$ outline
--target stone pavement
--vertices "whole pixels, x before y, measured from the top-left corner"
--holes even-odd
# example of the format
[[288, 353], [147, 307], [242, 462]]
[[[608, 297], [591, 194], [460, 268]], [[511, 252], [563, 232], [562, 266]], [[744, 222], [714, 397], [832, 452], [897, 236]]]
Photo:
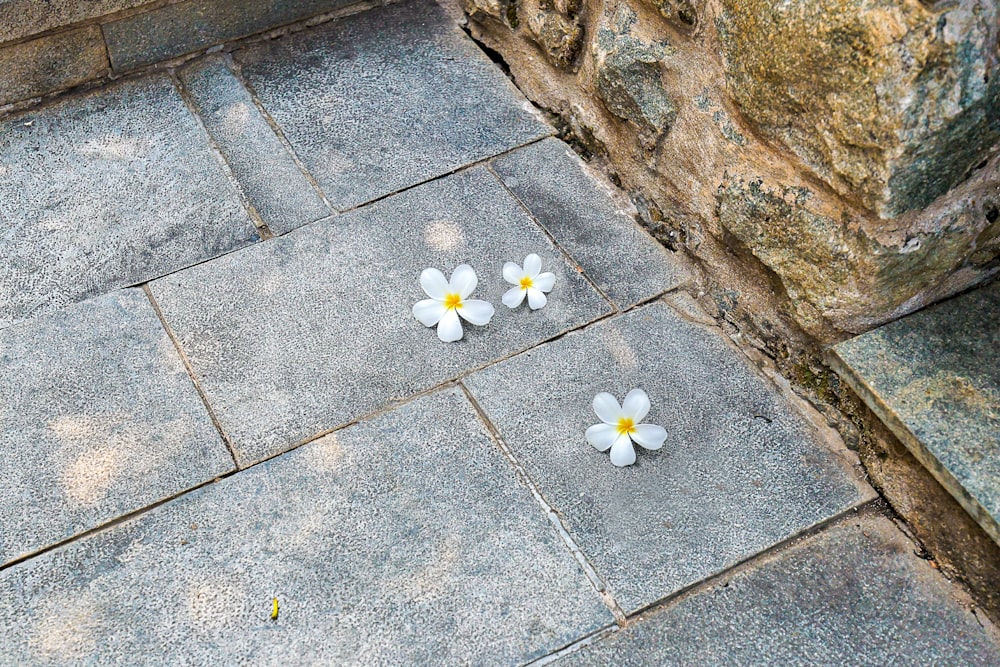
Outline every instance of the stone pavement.
[[[853, 454], [814, 414], [765, 376], [689, 300], [689, 268], [637, 226], [623, 203], [575, 157], [495, 66], [434, 4], [421, 0], [380, 7], [168, 72], [128, 80], [0, 121], [0, 571], [0, 664], [519, 664], [554, 661], [589, 664], [1000, 664], [994, 630], [883, 513]], [[447, 345], [411, 316], [423, 268], [450, 270], [464, 261], [479, 273], [475, 296], [498, 306], [492, 322]], [[642, 386], [653, 400], [647, 421], [668, 429], [662, 450], [640, 450], [634, 467], [615, 468], [583, 438], [599, 390], [620, 396]], [[546, 308], [501, 307], [501, 266], [534, 252], [557, 277]]]

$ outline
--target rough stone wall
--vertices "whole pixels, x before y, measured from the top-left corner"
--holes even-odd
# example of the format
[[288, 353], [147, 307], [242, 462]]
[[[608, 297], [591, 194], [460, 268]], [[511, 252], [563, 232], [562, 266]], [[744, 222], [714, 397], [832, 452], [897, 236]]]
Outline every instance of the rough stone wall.
[[702, 301], [759, 340], [766, 352], [779, 358], [802, 331], [823, 344], [866, 330], [984, 280], [1000, 270], [1000, 4], [995, 0], [462, 0], [472, 35], [503, 56], [521, 90], [563, 122], [566, 136], [598, 156], [636, 202], [647, 224], [669, 245], [685, 250], [711, 268]]

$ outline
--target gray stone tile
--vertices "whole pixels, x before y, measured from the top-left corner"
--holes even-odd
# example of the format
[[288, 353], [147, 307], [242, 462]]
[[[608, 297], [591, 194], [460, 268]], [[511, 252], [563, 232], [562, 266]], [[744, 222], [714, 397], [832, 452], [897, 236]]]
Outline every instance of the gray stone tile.
[[805, 541], [772, 560], [741, 572], [647, 617], [555, 663], [561, 667], [573, 665], [614, 665], [625, 667], [673, 665], [1000, 665], [1000, 649], [971, 613], [954, 598], [954, 587], [925, 561], [913, 556], [914, 546], [885, 518], [864, 518], [850, 524], [842, 524]]
[[342, 19], [289, 39], [275, 40], [234, 54], [247, 80], [334, 206], [343, 210], [426, 180], [549, 134], [551, 130], [532, 115], [530, 105], [484, 54], [450, 21], [435, 3], [425, 0], [382, 7]]
[[630, 306], [677, 287], [690, 280], [689, 272], [681, 260], [648, 234], [602, 190], [572, 150], [561, 141], [551, 138], [497, 158], [493, 164], [494, 170], [534, 216], [572, 256], [601, 290], [622, 307]]
[[[545, 497], [563, 517], [567, 527], [627, 612], [635, 611], [875, 496], [851, 471], [851, 453], [826, 448], [813, 428], [714, 330], [688, 322], [660, 302], [592, 326], [469, 376], [464, 381]], [[655, 452], [640, 450], [632, 468], [614, 468], [607, 453], [598, 452], [584, 440], [585, 429], [598, 421], [590, 406], [596, 393], [608, 390], [620, 399], [635, 386], [647, 390], [653, 406], [647, 421], [665, 427], [669, 435], [663, 449]]]
[[196, 63], [180, 71], [180, 77], [191, 96], [207, 129], [212, 136], [249, 200], [272, 232], [282, 234], [304, 224], [329, 216], [331, 212], [306, 178], [255, 105], [249, 93], [221, 58], [210, 58]]
[[835, 346], [830, 357], [834, 367], [902, 441], [996, 542], [1000, 543], [1000, 366], [997, 362], [1000, 345], [1000, 281], [942, 303]]
[[47, 0], [43, 3], [36, 0], [0, 0], [0, 42], [18, 39], [46, 31], [144, 4], [149, 4], [152, 0], [89, 0], [85, 3], [78, 0]]
[[[453, 389], [420, 399], [372, 421], [353, 426], [161, 506], [140, 517], [0, 572], [0, 643], [5, 647], [2, 660], [17, 664], [289, 664], [521, 664], [612, 623], [611, 615], [459, 391]], [[273, 597], [279, 599], [279, 618], [270, 620]]]
[[190, 0], [166, 5], [149, 11], [104, 24], [104, 31], [113, 68], [120, 73], [195, 51], [348, 5], [354, 0], [242, 0], [238, 5], [228, 0]]
[[[295, 443], [488, 362], [531, 346], [610, 312], [610, 305], [584, 280], [484, 167], [477, 167], [413, 189], [333, 219], [304, 227], [280, 238], [167, 277], [151, 285], [166, 318], [177, 335], [224, 429], [235, 441], [241, 465], [280, 452]], [[474, 297], [494, 303], [498, 310], [489, 327], [466, 326], [464, 340], [446, 345], [412, 316], [412, 304], [426, 297], [418, 284], [422, 269], [433, 266], [447, 273], [462, 262], [471, 264], [480, 278]], [[537, 252], [557, 278], [547, 306], [539, 311], [510, 310], [500, 304], [500, 296], [509, 287], [500, 276], [504, 261], [521, 261], [530, 252]]]
[[80, 29], [63, 32], [10, 46], [0, 48], [0, 105], [39, 96], [54, 91], [69, 88], [102, 75], [108, 70], [108, 62], [103, 39], [98, 26], [88, 26]]
[[172, 344], [144, 293], [138, 289], [110, 294], [0, 332], [0, 488], [0, 563], [5, 563], [191, 487], [233, 469], [233, 461], [212, 422]]
[[217, 158], [210, 152], [205, 135], [166, 76], [152, 76], [119, 84], [0, 122], [0, 327], [116, 288], [142, 282], [257, 240], [255, 229]]

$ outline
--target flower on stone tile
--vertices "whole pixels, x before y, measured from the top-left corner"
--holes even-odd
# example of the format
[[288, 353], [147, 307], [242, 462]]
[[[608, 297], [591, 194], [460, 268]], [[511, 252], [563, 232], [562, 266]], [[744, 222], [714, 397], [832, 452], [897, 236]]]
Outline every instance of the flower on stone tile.
[[469, 265], [461, 264], [453, 272], [449, 281], [442, 272], [434, 268], [425, 269], [420, 276], [421, 287], [430, 298], [420, 301], [413, 306], [412, 312], [421, 323], [428, 327], [437, 325], [437, 334], [440, 340], [447, 342], [459, 341], [463, 336], [463, 329], [459, 316], [473, 324], [481, 326], [489, 323], [495, 311], [493, 306], [487, 302], [468, 298], [477, 286], [478, 280], [474, 270]]
[[621, 406], [612, 394], [605, 392], [598, 393], [593, 400], [593, 408], [602, 423], [589, 427], [586, 432], [586, 440], [601, 452], [611, 449], [610, 458], [613, 465], [621, 467], [633, 464], [636, 459], [633, 442], [649, 450], [655, 450], [661, 448], [667, 436], [666, 430], [660, 426], [641, 423], [651, 409], [650, 401], [645, 391], [637, 388], [628, 392]]
[[533, 311], [545, 306], [547, 302], [546, 293], [552, 290], [555, 280], [555, 275], [550, 272], [541, 273], [541, 258], [536, 254], [532, 253], [525, 258], [523, 268], [514, 262], [506, 262], [503, 267], [503, 276], [505, 281], [515, 286], [507, 291], [502, 297], [502, 302], [511, 309], [518, 307], [527, 296], [529, 306]]

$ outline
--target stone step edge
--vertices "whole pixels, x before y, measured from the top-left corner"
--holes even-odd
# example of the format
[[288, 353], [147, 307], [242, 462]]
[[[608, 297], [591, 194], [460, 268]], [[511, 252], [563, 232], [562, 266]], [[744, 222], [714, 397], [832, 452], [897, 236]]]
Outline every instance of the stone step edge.
[[894, 413], [877, 395], [853, 367], [837, 353], [836, 349], [832, 347], [826, 351], [825, 358], [830, 367], [836, 372], [875, 415], [903, 444], [917, 460], [958, 503], [995, 543], [1000, 544], [1000, 527], [987, 510], [966, 491], [964, 487], [944, 465], [925, 447], [923, 443]]
[[[42, 32], [22, 36], [0, 43], [0, 116], [35, 106], [69, 90], [89, 84], [102, 84], [125, 75], [160, 67], [165, 64], [176, 65], [208, 52], [233, 50], [264, 36], [270, 38], [293, 32], [346, 15], [389, 4], [396, 0], [301, 0], [284, 3], [249, 0], [236, 6], [229, 0], [183, 0], [174, 3], [149, 2], [128, 10], [111, 12], [47, 28]], [[11, 13], [18, 11], [19, 2], [0, 5], [0, 26], [9, 22]]]

